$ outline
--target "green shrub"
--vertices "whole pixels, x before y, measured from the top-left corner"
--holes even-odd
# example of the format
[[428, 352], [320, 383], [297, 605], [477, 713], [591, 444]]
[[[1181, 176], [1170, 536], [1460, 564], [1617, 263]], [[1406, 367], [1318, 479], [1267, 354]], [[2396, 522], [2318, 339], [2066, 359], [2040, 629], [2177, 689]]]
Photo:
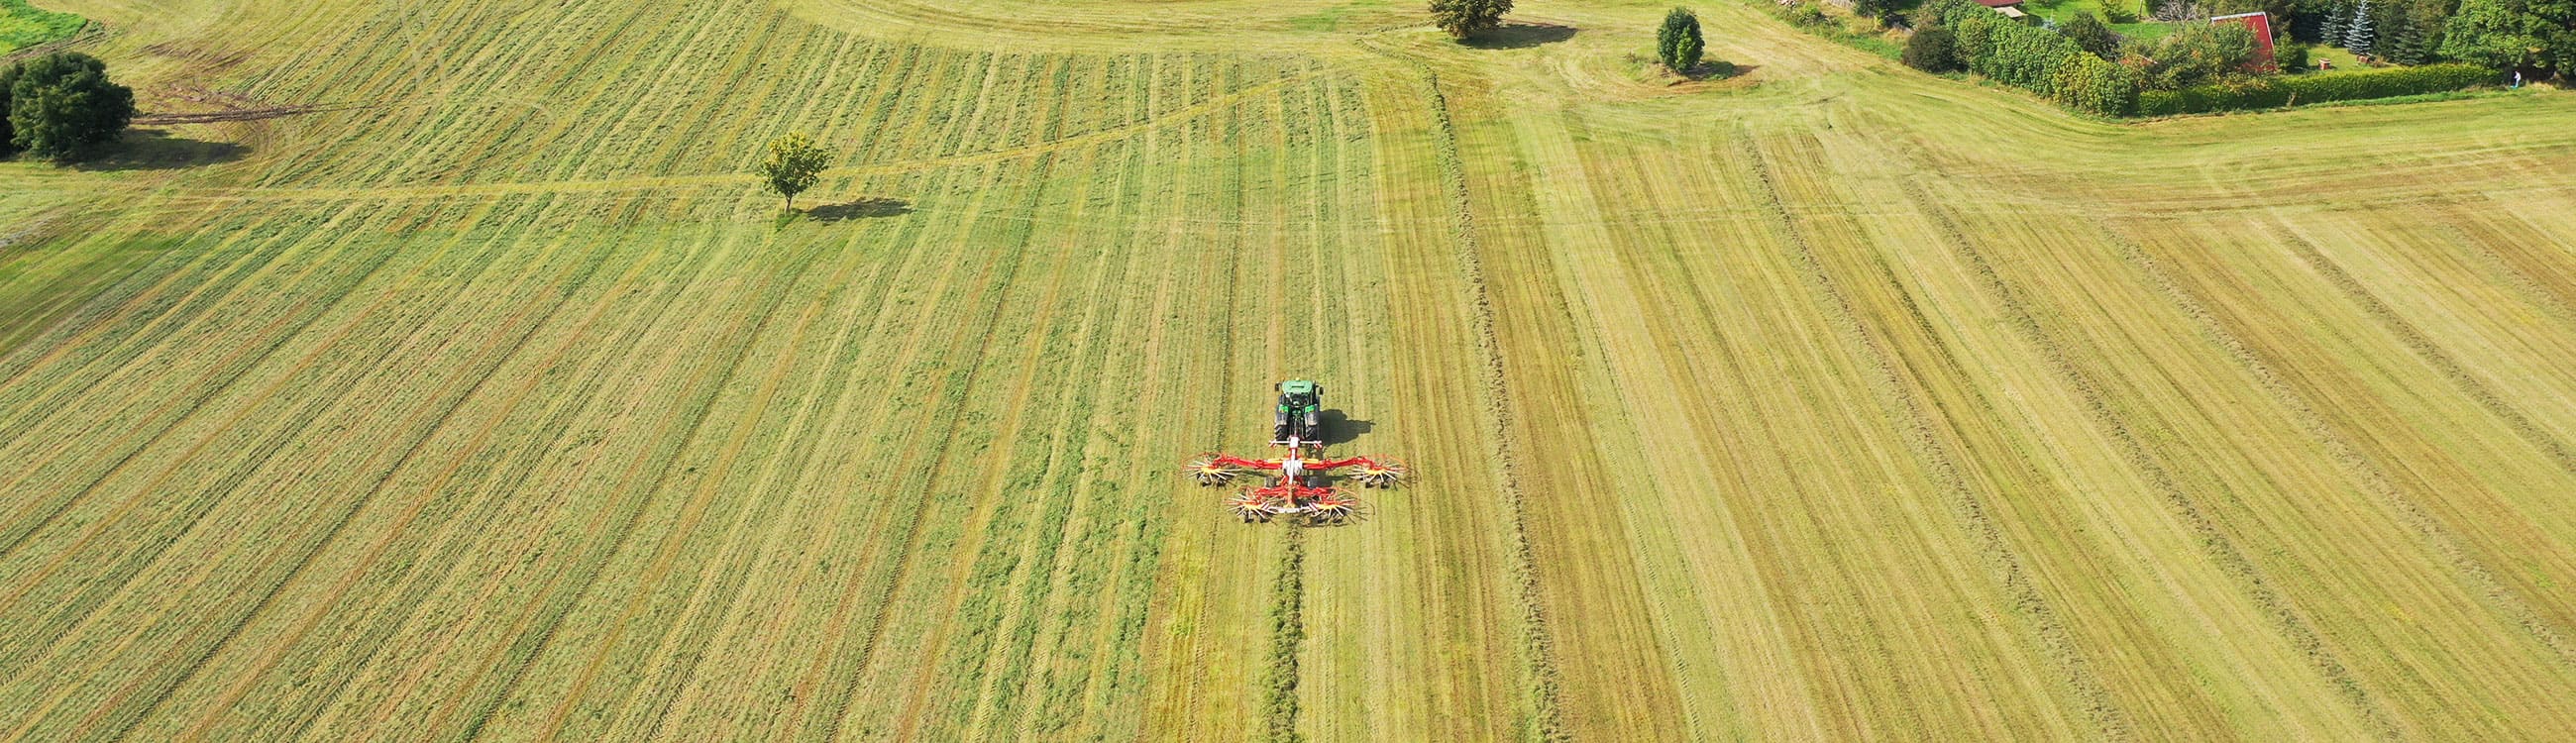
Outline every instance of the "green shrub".
[[1803, 3], [1788, 14], [1789, 20], [1795, 24], [1805, 26], [1822, 26], [1831, 20], [1819, 7], [1812, 3]]
[[2050, 82], [2050, 98], [2061, 105], [2077, 110], [2104, 116], [2126, 116], [2135, 114], [2139, 103], [2140, 87], [2134, 71], [2087, 54], [2068, 59], [2056, 69]]
[[2438, 51], [2440, 56], [2481, 65], [2499, 72], [2531, 66], [2564, 74], [2576, 71], [2576, 3], [2565, 0], [2465, 0], [2448, 20]]
[[2140, 20], [2140, 12], [2120, 0], [2114, 0], [2104, 4], [2102, 12], [2104, 20], [2111, 24], [2126, 24], [2135, 23]]
[[2304, 44], [2290, 43], [2275, 46], [2275, 66], [2285, 72], [2306, 69], [2310, 63], [2308, 46]]
[[2254, 110], [2310, 103], [2384, 98], [2461, 90], [2495, 82], [2495, 73], [2475, 64], [2451, 64], [2245, 79], [2168, 91], [2147, 91], [2139, 96], [2138, 111], [2144, 115], [2169, 115], [2234, 110]]
[[1934, 73], [1954, 72], [1961, 69], [1954, 34], [1947, 29], [1939, 26], [1928, 26], [1916, 31], [1908, 40], [1902, 55], [1903, 64], [1916, 69]]
[[1429, 8], [1437, 26], [1458, 39], [1466, 39], [1471, 36], [1498, 28], [1502, 17], [1513, 9], [1511, 0], [1431, 0]]

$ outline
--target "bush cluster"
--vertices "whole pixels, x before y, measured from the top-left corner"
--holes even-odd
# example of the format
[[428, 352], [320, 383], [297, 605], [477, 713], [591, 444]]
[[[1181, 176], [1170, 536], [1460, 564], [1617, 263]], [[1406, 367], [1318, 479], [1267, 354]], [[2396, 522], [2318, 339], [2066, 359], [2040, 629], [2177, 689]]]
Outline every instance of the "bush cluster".
[[2135, 114], [2140, 81], [2135, 72], [2090, 53], [2075, 42], [2053, 31], [2014, 21], [1968, 0], [1939, 0], [1932, 6], [1933, 15], [1954, 34], [1957, 59], [1966, 69], [2004, 83], [2029, 90], [2076, 110], [2109, 117]]
[[2496, 73], [2475, 64], [2448, 63], [2418, 67], [2405, 67], [2304, 75], [2248, 78], [2169, 91], [2147, 91], [2139, 97], [2138, 112], [2143, 115], [2164, 115], [2273, 108], [2298, 104], [2371, 99], [2454, 91], [2496, 82]]

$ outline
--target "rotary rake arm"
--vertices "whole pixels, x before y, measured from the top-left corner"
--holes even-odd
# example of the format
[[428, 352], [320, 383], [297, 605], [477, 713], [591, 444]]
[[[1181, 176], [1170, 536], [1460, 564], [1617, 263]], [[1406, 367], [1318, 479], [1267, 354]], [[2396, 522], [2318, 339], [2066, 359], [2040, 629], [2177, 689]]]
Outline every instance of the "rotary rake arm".
[[1204, 454], [1183, 469], [1202, 486], [1223, 485], [1244, 474], [1254, 471], [1287, 472], [1293, 476], [1311, 473], [1322, 474], [1345, 468], [1351, 469], [1350, 477], [1366, 487], [1395, 487], [1408, 472], [1404, 466], [1391, 460], [1382, 462], [1365, 456], [1329, 460], [1299, 458], [1292, 452], [1291, 456], [1280, 459], [1255, 460], [1214, 453]]
[[1193, 461], [1183, 471], [1202, 486], [1224, 485], [1245, 474], [1258, 471], [1279, 473], [1260, 486], [1244, 488], [1227, 500], [1228, 509], [1246, 521], [1266, 521], [1279, 514], [1303, 514], [1320, 523], [1341, 523], [1356, 514], [1358, 500], [1331, 483], [1333, 470], [1350, 470], [1346, 476], [1367, 488], [1392, 487], [1402, 480], [1407, 471], [1401, 464], [1364, 457], [1336, 459], [1309, 458], [1298, 448], [1292, 447], [1284, 458], [1255, 460], [1210, 452]]

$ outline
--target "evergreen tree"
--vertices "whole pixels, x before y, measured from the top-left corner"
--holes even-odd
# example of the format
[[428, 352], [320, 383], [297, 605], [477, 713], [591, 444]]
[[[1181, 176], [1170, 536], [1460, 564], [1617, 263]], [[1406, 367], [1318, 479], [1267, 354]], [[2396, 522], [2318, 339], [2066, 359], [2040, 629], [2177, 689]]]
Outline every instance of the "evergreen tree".
[[2410, 65], [2423, 64], [2422, 60], [2412, 57], [2406, 50], [2419, 34], [2414, 19], [2415, 11], [2408, 2], [2396, 2], [2384, 7], [2383, 16], [2378, 25], [2380, 33], [2372, 46], [2372, 53], [2397, 64]]
[[1699, 22], [1692, 10], [1676, 7], [1667, 14], [1659, 31], [1657, 51], [1659, 60], [1672, 71], [1687, 75], [1700, 61], [1704, 48], [1704, 43]]
[[2349, 51], [2359, 54], [2370, 54], [2376, 41], [2371, 0], [2361, 0], [2345, 30], [2342, 40], [2342, 46]]
[[2317, 43], [2325, 45], [2340, 45], [2346, 28], [2345, 20], [2349, 17], [2350, 9], [2339, 2], [2329, 2], [2324, 5], [2319, 19]]

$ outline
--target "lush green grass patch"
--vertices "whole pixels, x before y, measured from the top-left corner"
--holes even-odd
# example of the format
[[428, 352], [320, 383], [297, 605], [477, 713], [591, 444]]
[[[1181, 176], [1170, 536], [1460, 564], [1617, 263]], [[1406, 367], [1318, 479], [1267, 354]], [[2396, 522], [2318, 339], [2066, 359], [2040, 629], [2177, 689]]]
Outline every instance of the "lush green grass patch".
[[0, 0], [0, 52], [6, 52], [66, 38], [78, 32], [86, 23], [85, 19], [73, 14], [48, 11], [33, 7], [25, 0]]
[[[2063, 23], [2078, 13], [2088, 13], [2107, 19], [2105, 0], [2057, 0], [2053, 2], [2032, 2], [2024, 6], [2026, 10], [2049, 21]], [[2125, 38], [2145, 41], [2171, 34], [2181, 24], [2143, 19], [2139, 22], [2106, 24], [2116, 33]], [[2139, 9], [2133, 6], [2130, 10], [2134, 12]]]

